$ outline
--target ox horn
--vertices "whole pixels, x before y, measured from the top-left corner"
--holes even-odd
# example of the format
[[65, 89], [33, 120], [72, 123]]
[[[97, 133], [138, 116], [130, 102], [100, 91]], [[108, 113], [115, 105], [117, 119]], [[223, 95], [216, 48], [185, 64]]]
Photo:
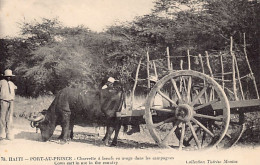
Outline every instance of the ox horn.
[[[37, 127], [39, 125], [39, 122], [37, 122], [31, 121], [30, 126], [33, 128]], [[36, 134], [37, 132], [37, 128], [36, 129]]]
[[35, 126], [35, 122], [31, 121], [30, 125], [33, 129]]
[[34, 122], [38, 122], [44, 120], [45, 116], [41, 114], [40, 116], [30, 118], [27, 120]]
[[41, 114], [40, 116], [28, 118], [30, 119], [27, 120], [31, 121], [30, 126], [33, 128], [37, 126], [38, 126], [39, 122], [43, 120], [44, 120], [45, 116]]

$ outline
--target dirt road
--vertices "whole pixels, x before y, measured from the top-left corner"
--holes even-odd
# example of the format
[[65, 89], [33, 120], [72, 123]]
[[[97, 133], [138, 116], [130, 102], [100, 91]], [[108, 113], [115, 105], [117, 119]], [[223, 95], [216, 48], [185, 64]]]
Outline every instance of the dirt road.
[[[85, 127], [75, 126], [75, 139], [65, 144], [59, 144], [56, 139], [61, 130], [58, 126], [54, 135], [49, 142], [40, 142], [40, 133], [36, 133], [34, 129], [29, 126], [29, 122], [24, 120], [15, 121], [15, 138], [13, 141], [3, 140], [0, 143], [0, 165], [59, 165], [79, 165], [83, 164], [92, 165], [101, 165], [106, 164], [113, 165], [117, 165], [134, 164], [132, 165], [147, 164], [151, 165], [158, 164], [174, 164], [178, 165], [187, 164], [191, 165], [198, 164], [223, 164], [230, 165], [239, 164], [243, 165], [248, 164], [252, 165], [260, 163], [260, 147], [240, 145], [228, 150], [220, 150], [215, 149], [203, 151], [180, 151], [173, 149], [160, 149], [154, 144], [148, 134], [143, 132], [130, 136], [119, 134], [119, 142], [117, 147], [108, 147], [103, 145], [102, 138], [103, 135], [97, 137], [90, 135], [96, 131], [91, 127]], [[145, 141], [150, 140], [150, 143]]]

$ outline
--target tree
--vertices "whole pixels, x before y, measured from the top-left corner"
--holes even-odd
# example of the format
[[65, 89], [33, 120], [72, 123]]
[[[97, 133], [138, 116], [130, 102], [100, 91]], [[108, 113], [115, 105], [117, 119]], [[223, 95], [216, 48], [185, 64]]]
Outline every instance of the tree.
[[4, 67], [12, 68], [16, 71], [17, 75], [16, 79], [18, 79], [21, 87], [17, 93], [28, 96], [36, 96], [49, 92], [55, 93], [66, 86], [90, 86], [92, 87], [97, 85], [96, 80], [100, 78], [98, 70], [106, 70], [102, 66], [102, 59], [97, 53], [95, 45], [102, 44], [97, 40], [91, 40], [91, 38], [98, 38], [96, 33], [91, 32], [88, 28], [81, 26], [74, 28], [63, 27], [56, 19], [52, 20], [47, 19], [43, 19], [41, 23], [37, 22], [33, 24], [27, 23], [23, 23], [21, 30], [24, 37], [23, 39], [14, 38], [8, 41], [9, 45], [5, 52], [7, 53], [5, 61], [8, 63]]

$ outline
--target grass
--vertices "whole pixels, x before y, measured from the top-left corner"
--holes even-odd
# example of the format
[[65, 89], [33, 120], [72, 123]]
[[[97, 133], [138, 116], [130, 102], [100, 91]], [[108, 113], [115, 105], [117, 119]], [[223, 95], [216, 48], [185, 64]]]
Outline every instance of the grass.
[[[141, 106], [145, 106], [146, 99], [147, 97], [143, 95], [138, 95], [140, 96], [135, 96], [134, 98], [133, 105], [133, 109], [135, 109]], [[163, 105], [167, 107], [168, 105], [169, 107], [169, 102], [165, 99], [163, 99]], [[130, 100], [130, 96], [128, 96], [126, 100], [127, 105], [131, 106], [129, 105], [131, 104], [130, 102], [131, 98]]]
[[[146, 105], [145, 104], [146, 97], [144, 96], [135, 96], [133, 102], [133, 109], [136, 109], [138, 107]], [[131, 103], [130, 102], [131, 98], [128, 96], [126, 99], [126, 103], [129, 107]]]
[[44, 109], [48, 109], [48, 108], [53, 100], [55, 98], [52, 96], [41, 96], [37, 98], [29, 98], [18, 96], [17, 95], [14, 104], [14, 117], [23, 117], [27, 118], [31, 116], [29, 115], [35, 114], [43, 110]]

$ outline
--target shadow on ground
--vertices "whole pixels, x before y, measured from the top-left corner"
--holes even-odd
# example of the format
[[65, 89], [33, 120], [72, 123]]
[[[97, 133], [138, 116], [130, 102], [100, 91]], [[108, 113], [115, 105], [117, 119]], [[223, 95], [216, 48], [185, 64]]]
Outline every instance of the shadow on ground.
[[[85, 143], [90, 144], [97, 146], [104, 146], [104, 142], [102, 140], [103, 136], [99, 136], [92, 134], [94, 133], [79, 132], [75, 132], [74, 135], [74, 139], [70, 140], [73, 142]], [[136, 148], [140, 149], [153, 148], [158, 148], [158, 146], [156, 144], [141, 142], [136, 141], [127, 139], [118, 139], [118, 143], [117, 146], [114, 147], [119, 148], [125, 148], [123, 149], [130, 148]], [[22, 131], [15, 135], [15, 139], [22, 139], [34, 141], [41, 141], [41, 137], [40, 133]], [[52, 142], [59, 143], [58, 140], [59, 133], [54, 135], [50, 138], [51, 143]]]
[[[104, 146], [104, 142], [102, 140], [103, 136], [91, 135], [86, 135], [86, 133], [80, 132], [75, 132], [74, 135], [74, 139], [71, 141], [76, 142], [92, 144], [96, 146]], [[137, 148], [141, 149], [150, 148], [157, 148], [159, 147], [155, 144], [143, 142], [133, 141], [135, 140], [124, 139], [120, 139], [119, 137], [118, 141], [117, 146], [114, 147], [121, 148]], [[111, 140], [109, 144], [111, 144]]]
[[40, 139], [40, 134], [39, 133], [31, 132], [22, 131], [17, 134], [15, 134], [15, 139], [22, 139], [35, 141], [39, 141]]

